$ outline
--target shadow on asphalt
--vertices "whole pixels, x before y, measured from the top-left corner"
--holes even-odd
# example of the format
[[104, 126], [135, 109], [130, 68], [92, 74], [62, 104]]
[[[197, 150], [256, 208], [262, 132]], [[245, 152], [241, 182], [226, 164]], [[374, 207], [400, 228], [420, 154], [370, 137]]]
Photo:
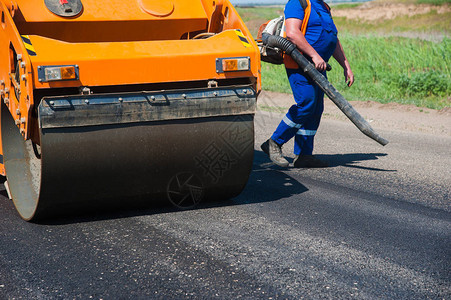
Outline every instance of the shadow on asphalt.
[[397, 172], [397, 170], [388, 170], [384, 169], [367, 167], [357, 165], [353, 165], [356, 163], [373, 160], [377, 160], [381, 157], [387, 156], [387, 153], [352, 153], [348, 154], [322, 154], [314, 155], [318, 158], [329, 163], [329, 167], [334, 167], [341, 166], [361, 169], [374, 171], [393, 172]]
[[[397, 172], [397, 170], [388, 170], [384, 169], [361, 166], [354, 164], [366, 161], [377, 160], [381, 157], [387, 156], [387, 153], [350, 153], [348, 154], [316, 154], [315, 157], [328, 163], [329, 167], [336, 167], [341, 166], [360, 169], [375, 171], [390, 172]], [[271, 169], [278, 170], [283, 170], [286, 168], [281, 168], [276, 165], [270, 163], [268, 156], [261, 151], [254, 151], [254, 164], [259, 163], [262, 165], [271, 165]], [[293, 162], [293, 159], [289, 159], [290, 162]]]
[[[275, 201], [304, 193], [308, 190], [305, 186], [292, 177], [283, 172], [287, 168], [282, 168], [274, 165], [262, 151], [254, 151], [253, 169], [250, 175], [247, 185], [241, 194], [234, 198], [223, 201], [205, 201], [198, 205], [194, 210], [210, 209], [210, 208], [242, 205], [269, 202]], [[78, 223], [93, 222], [104, 220], [127, 218], [133, 217], [176, 212], [181, 211], [174, 207], [167, 200], [131, 199], [128, 203], [117, 207], [102, 207], [88, 211], [81, 211], [66, 215], [57, 218], [40, 221], [38, 224], [45, 225], [62, 225]], [[356, 153], [354, 154], [317, 155], [317, 157], [328, 162], [331, 167], [343, 166], [357, 168], [379, 171], [396, 171], [394, 170], [385, 170], [352, 165], [361, 161], [376, 160], [380, 157], [387, 155], [382, 153]], [[5, 191], [1, 191], [2, 195], [7, 197]]]
[[230, 200], [233, 204], [231, 205], [237, 205], [253, 203], [259, 203], [275, 201], [295, 195], [298, 195], [307, 191], [307, 188], [295, 179], [284, 172], [288, 168], [283, 168], [273, 164], [269, 159], [267, 155], [261, 151], [254, 151], [254, 156], [253, 169], [246, 187], [240, 195]]
[[[275, 201], [305, 192], [309, 189], [290, 176], [281, 171], [286, 169], [277, 167], [271, 163], [263, 152], [259, 151], [254, 151], [254, 159], [253, 168], [246, 187], [240, 195], [234, 198], [223, 201], [205, 201], [199, 204], [194, 210], [210, 209], [211, 208], [261, 203]], [[153, 201], [150, 204], [148, 199], [131, 199], [127, 205], [123, 205], [119, 207], [111, 208], [106, 212], [103, 206], [101, 211], [85, 211], [81, 212], [77, 215], [70, 214], [56, 218], [41, 221], [37, 224], [46, 225], [64, 225], [77, 223], [94, 222], [104, 220], [127, 218], [141, 216], [178, 212], [181, 210], [174, 207], [167, 200]]]

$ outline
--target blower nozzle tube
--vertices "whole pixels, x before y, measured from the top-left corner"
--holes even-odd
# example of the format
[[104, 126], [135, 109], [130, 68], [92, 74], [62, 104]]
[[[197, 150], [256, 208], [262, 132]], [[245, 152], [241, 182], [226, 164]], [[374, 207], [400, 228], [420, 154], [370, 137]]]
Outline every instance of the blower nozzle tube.
[[380, 144], [384, 146], [388, 144], [388, 140], [385, 139], [378, 135], [368, 123], [335, 88], [301, 53], [292, 42], [280, 36], [272, 35], [264, 32], [262, 36], [262, 41], [264, 45], [281, 49], [288, 55], [290, 55], [303, 71], [308, 74], [311, 78], [337, 106], [354, 124], [360, 131]]

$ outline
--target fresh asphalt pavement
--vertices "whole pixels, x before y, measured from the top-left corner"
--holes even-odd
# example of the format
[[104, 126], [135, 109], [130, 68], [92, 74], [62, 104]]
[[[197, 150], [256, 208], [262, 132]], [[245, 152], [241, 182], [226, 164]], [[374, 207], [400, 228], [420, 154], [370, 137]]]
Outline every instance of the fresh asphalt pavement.
[[[325, 299], [451, 299], [451, 204], [450, 197], [451, 175], [451, 137], [382, 129], [379, 133], [391, 142], [384, 148], [363, 135], [348, 122], [324, 120], [317, 137], [316, 153], [330, 164], [329, 168], [310, 170], [274, 167], [258, 147], [275, 128], [282, 115], [260, 111], [255, 118], [256, 142], [253, 169], [247, 186], [240, 196], [222, 203], [208, 202], [193, 210], [179, 211], [167, 206], [65, 218], [38, 224], [21, 221], [3, 190], [0, 197], [0, 299], [154, 299]], [[289, 158], [292, 143], [284, 147]]]

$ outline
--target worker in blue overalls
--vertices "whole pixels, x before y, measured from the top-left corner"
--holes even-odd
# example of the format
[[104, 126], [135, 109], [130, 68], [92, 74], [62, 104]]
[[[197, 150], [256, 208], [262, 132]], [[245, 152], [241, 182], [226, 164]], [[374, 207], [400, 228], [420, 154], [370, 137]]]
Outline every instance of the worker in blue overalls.
[[[313, 151], [314, 137], [318, 128], [324, 105], [324, 93], [299, 67], [290, 57], [286, 56], [285, 61], [286, 70], [296, 104], [291, 107], [269, 140], [261, 145], [262, 150], [269, 155], [270, 159], [279, 166], [285, 167], [289, 165], [288, 161], [283, 157], [281, 147], [293, 137], [295, 137], [294, 150], [295, 158], [293, 167], [302, 168], [327, 167], [326, 163], [312, 156]], [[310, 13], [304, 35], [301, 29], [304, 17], [304, 11], [299, 0], [289, 0], [285, 8], [285, 27], [287, 39], [294, 43], [303, 54], [312, 61], [318, 71], [322, 72], [326, 77], [326, 63], [332, 55], [344, 69], [344, 74], [348, 87], [354, 83], [354, 75], [337, 36], [337, 29], [330, 14], [329, 7], [321, 0], [310, 0]]]

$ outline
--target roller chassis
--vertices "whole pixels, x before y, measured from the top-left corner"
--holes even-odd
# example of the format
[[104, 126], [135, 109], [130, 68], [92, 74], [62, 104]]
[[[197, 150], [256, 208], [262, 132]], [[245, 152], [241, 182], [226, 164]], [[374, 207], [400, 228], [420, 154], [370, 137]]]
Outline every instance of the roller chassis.
[[[76, 28], [88, 22], [102, 26], [101, 17], [90, 14], [96, 2], [91, 0], [83, 0], [83, 8], [78, 15], [69, 17], [58, 15], [38, 0], [33, 7], [28, 1], [12, 1], [0, 0], [3, 26], [0, 30], [0, 52], [4, 59], [0, 61], [1, 121], [0, 172], [7, 177], [7, 188], [20, 216], [30, 221], [77, 212], [127, 206], [131, 199], [144, 199], [150, 203], [157, 201], [169, 201], [179, 208], [191, 208], [204, 199], [226, 199], [238, 195], [244, 188], [251, 170], [253, 155], [253, 117], [260, 88], [259, 52], [244, 24], [228, 1], [209, 2], [201, 0], [186, 11], [185, 21], [179, 17], [188, 6], [182, 1], [174, 0], [174, 10], [165, 16], [167, 24], [174, 24], [169, 35], [190, 28], [194, 33], [182, 34], [178, 42], [172, 38], [167, 40], [152, 39], [159, 34], [149, 33], [145, 40], [141, 34], [132, 34], [130, 38], [118, 31], [116, 38], [107, 34], [97, 41], [87, 33], [87, 42], [80, 43], [80, 37], [53, 32], [45, 26], [45, 22], [59, 24], [65, 28]], [[132, 6], [112, 23], [128, 20], [131, 27], [137, 22], [162, 22], [163, 16], [154, 16], [155, 7], [138, 7], [141, 2], [137, 1], [137, 8]], [[74, 80], [47, 81], [41, 68], [74, 65], [79, 72]], [[246, 72], [220, 72], [217, 59], [221, 60], [235, 57], [248, 57], [250, 65]], [[196, 40], [191, 38], [200, 31], [208, 32], [208, 39]], [[110, 51], [108, 56], [90, 57], [99, 49]], [[59, 48], [68, 55], [60, 55], [54, 50]], [[128, 72], [110, 74], [118, 68]], [[112, 1], [111, 6], [124, 4], [120, 1]], [[162, 68], [170, 62], [171, 70]], [[205, 27], [200, 20], [205, 15]], [[104, 92], [109, 87], [116, 92]], [[152, 88], [143, 90], [144, 85]], [[162, 50], [167, 56], [160, 56]], [[165, 89], [157, 88], [163, 84]]]

